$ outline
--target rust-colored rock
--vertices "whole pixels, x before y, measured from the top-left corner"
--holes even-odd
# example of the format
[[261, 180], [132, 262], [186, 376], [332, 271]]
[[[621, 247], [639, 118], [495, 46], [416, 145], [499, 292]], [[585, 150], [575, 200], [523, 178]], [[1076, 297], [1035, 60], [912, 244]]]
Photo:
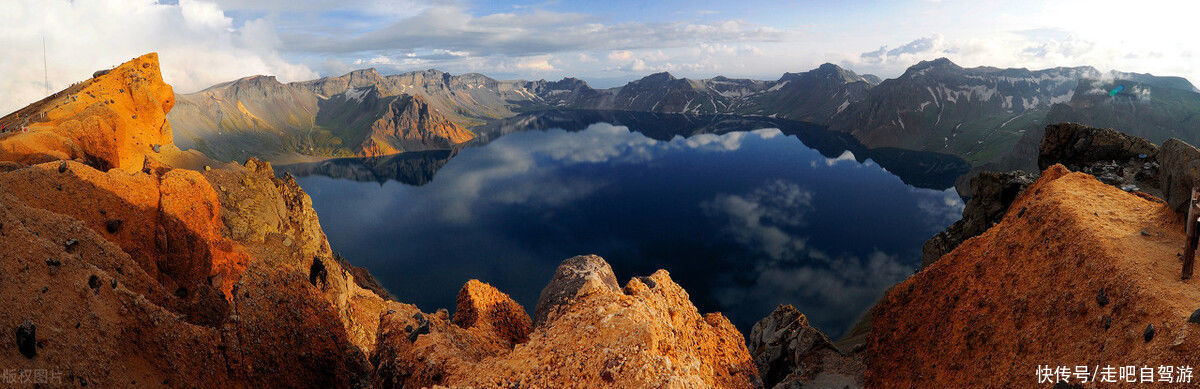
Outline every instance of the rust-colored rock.
[[[864, 354], [868, 356], [866, 383], [868, 387], [1037, 387], [1037, 366], [1125, 366], [1194, 365], [1200, 358], [1187, 318], [1200, 304], [1200, 293], [1191, 282], [1180, 281], [1180, 263], [1176, 254], [1183, 248], [1182, 226], [1168, 205], [1111, 187], [1086, 174], [1069, 172], [1061, 165], [1053, 165], [1018, 197], [999, 224], [967, 241], [924, 270], [892, 288], [874, 310], [871, 338]], [[1143, 333], [1151, 323], [1157, 335], [1146, 343]], [[1097, 302], [1102, 289], [1105, 305]]]
[[488, 327], [499, 336], [510, 343], [520, 343], [528, 340], [528, 336], [532, 328], [532, 323], [529, 316], [522, 307], [505, 294], [488, 285], [477, 280], [470, 280], [460, 291], [457, 298], [457, 305], [453, 318], [453, 323], [462, 328], [467, 329]]

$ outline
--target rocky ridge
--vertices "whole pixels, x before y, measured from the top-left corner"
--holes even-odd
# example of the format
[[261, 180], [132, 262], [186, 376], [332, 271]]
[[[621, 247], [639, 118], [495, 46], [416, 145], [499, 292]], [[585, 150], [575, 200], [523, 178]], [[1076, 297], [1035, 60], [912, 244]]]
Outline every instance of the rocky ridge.
[[[278, 178], [271, 164], [253, 158], [242, 164], [217, 162], [195, 152], [175, 149], [165, 116], [174, 97], [159, 75], [156, 54], [146, 54], [2, 120], [34, 118], [26, 132], [0, 134], [0, 220], [0, 293], [10, 304], [0, 314], [0, 325], [14, 335], [1, 342], [0, 364], [22, 371], [45, 369], [58, 384], [113, 386], [339, 387], [480, 386], [589, 387], [602, 386], [755, 387], [758, 374], [739, 332], [720, 314], [701, 315], [665, 270], [631, 280], [621, 289], [612, 284], [552, 282], [546, 289], [557, 298], [539, 304], [537, 326], [520, 305], [485, 283], [473, 280], [463, 286], [453, 317], [445, 309], [431, 314], [388, 298], [364, 270], [354, 268], [331, 251], [308, 197], [289, 174]], [[600, 257], [590, 256], [570, 259], [560, 269], [585, 278], [615, 279]]]

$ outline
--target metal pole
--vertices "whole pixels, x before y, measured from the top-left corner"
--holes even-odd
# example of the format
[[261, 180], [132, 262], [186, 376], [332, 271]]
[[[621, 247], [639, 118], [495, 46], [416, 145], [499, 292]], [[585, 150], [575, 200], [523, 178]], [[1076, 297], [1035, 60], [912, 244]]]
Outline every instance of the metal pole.
[[44, 85], [46, 90], [46, 94], [49, 94], [50, 89], [48, 81], [48, 69], [46, 57], [46, 49], [45, 36], [43, 33], [42, 41], [43, 45], [44, 79]]

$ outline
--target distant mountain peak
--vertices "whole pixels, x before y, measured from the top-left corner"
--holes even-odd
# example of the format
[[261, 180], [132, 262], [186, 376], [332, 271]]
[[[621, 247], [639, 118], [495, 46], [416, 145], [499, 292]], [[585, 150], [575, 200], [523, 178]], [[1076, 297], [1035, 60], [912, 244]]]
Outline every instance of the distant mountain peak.
[[826, 71], [840, 71], [845, 69], [835, 64], [826, 62], [817, 67], [817, 70]]
[[651, 74], [641, 79], [640, 81], [649, 81], [656, 82], [673, 81], [678, 79], [672, 75], [668, 72], [664, 71], [665, 72], [660, 72]]
[[269, 86], [273, 87], [283, 85], [277, 80], [276, 76], [260, 75], [253, 75], [214, 85], [202, 91], [212, 91], [231, 88], [243, 88], [264, 87]]
[[930, 71], [942, 72], [951, 71], [961, 71], [963, 68], [954, 63], [947, 58], [943, 57], [932, 60], [927, 60], [921, 61], [914, 65], [908, 68], [902, 77], [910, 77], [916, 75], [923, 75]]
[[848, 83], [862, 81], [870, 83], [868, 80], [847, 69], [835, 64], [829, 63], [825, 63], [812, 70], [800, 73], [785, 73], [778, 81], [783, 82], [783, 81], [807, 79], [808, 80], [830, 80], [841, 83]]

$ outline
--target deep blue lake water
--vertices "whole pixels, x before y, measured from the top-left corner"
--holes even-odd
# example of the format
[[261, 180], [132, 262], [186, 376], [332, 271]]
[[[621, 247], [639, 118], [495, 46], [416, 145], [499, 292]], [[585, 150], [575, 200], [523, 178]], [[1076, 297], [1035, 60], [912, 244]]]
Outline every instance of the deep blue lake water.
[[[843, 333], [887, 288], [913, 273], [919, 264], [921, 243], [959, 218], [963, 204], [953, 189], [927, 189], [910, 186], [874, 161], [848, 150], [831, 158], [777, 129], [694, 134], [657, 140], [620, 125], [598, 122], [564, 130], [545, 125], [537, 131], [514, 131], [461, 151], [428, 153], [401, 171], [411, 177], [413, 169], [422, 171], [421, 179], [361, 181], [310, 174], [297, 179], [311, 197], [333, 248], [357, 266], [364, 266], [397, 298], [427, 311], [454, 307], [457, 290], [469, 279], [477, 278], [507, 292], [530, 312], [559, 262], [573, 255], [595, 253], [609, 260], [622, 285], [630, 278], [665, 268], [685, 288], [702, 312], [723, 311], [744, 333], [779, 304], [794, 304], [816, 326], [833, 337]], [[903, 156], [889, 158], [893, 170], [907, 168]]]

